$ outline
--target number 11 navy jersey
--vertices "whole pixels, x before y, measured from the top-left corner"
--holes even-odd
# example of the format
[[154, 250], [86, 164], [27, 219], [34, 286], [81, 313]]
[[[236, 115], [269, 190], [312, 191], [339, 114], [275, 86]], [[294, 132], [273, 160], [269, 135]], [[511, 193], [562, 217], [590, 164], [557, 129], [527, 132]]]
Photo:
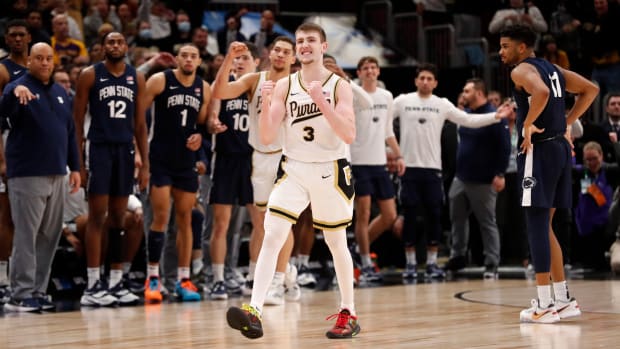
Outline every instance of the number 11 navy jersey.
[[97, 143], [129, 143], [133, 142], [134, 126], [134, 117], [136, 108], [138, 89], [137, 75], [134, 67], [127, 65], [123, 74], [118, 77], [111, 74], [106, 68], [102, 61], [93, 66], [95, 71], [95, 80], [89, 94], [89, 113], [91, 117], [91, 123], [88, 135], [89, 141]]

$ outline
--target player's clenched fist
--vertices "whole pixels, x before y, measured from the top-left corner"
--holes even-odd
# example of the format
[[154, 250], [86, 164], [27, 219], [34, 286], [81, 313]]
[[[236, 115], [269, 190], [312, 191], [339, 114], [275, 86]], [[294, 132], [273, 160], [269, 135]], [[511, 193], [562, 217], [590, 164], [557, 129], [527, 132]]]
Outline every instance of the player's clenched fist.
[[230, 44], [228, 53], [229, 52], [232, 56], [233, 57], [238, 57], [248, 51], [248, 50], [247, 46], [243, 43], [235, 41]]
[[319, 81], [312, 81], [309, 86], [308, 91], [309, 94], [313, 101], [318, 104], [320, 102], [324, 101], [325, 99], [324, 94], [323, 96], [322, 83]]

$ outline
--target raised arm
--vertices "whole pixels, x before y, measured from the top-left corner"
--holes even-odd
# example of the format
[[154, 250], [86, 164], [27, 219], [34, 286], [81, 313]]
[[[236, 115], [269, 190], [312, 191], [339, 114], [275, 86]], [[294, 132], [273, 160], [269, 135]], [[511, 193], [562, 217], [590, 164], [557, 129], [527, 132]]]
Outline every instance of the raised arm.
[[150, 173], [150, 166], [148, 152], [148, 141], [146, 119], [146, 112], [147, 104], [145, 103], [146, 95], [146, 85], [144, 76], [141, 72], [137, 72], [138, 93], [137, 95], [138, 101], [136, 104], [136, 113], [134, 117], [134, 134], [142, 159], [142, 166], [139, 170], [139, 186], [140, 190], [144, 190], [148, 184]]
[[261, 103], [261, 113], [259, 117], [259, 135], [261, 143], [268, 145], [272, 143], [276, 138], [286, 113], [285, 102], [286, 97], [289, 86], [289, 78], [286, 77], [279, 80], [275, 85], [275, 88], [273, 82], [268, 80], [263, 83], [261, 89], [262, 102]]
[[199, 113], [197, 119], [197, 124], [205, 124], [207, 121], [207, 114], [208, 108], [211, 98], [212, 93], [211, 92], [211, 88], [209, 84], [205, 81], [203, 81], [203, 102], [199, 111]]
[[247, 45], [239, 42], [232, 42], [213, 83], [213, 97], [220, 99], [230, 99], [235, 98], [246, 92], [250, 92], [257, 80], [259, 74], [257, 73], [246, 74], [239, 79], [234, 81], [229, 81], [229, 76], [233, 66], [233, 61], [235, 58], [248, 51]]
[[311, 81], [308, 91], [312, 99], [326, 119], [334, 131], [345, 143], [350, 144], [355, 140], [355, 116], [353, 106], [353, 96], [350, 84], [341, 79], [336, 85], [336, 104], [333, 108], [324, 95], [322, 89], [322, 83], [319, 81]]
[[600, 88], [589, 80], [574, 72], [558, 67], [564, 76], [566, 83], [566, 90], [576, 95], [575, 102], [573, 106], [567, 114], [567, 125], [572, 125], [590, 106], [598, 94]]

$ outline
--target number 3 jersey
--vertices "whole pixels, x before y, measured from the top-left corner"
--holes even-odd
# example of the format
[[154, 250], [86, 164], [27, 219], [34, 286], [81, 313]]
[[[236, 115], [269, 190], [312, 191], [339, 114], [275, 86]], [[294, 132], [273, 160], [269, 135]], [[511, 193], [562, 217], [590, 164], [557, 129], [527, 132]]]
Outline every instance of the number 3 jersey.
[[[289, 76], [289, 90], [285, 101], [286, 111], [284, 122], [284, 131], [283, 154], [295, 160], [306, 162], [324, 162], [347, 158], [347, 147], [343, 140], [337, 135], [310, 96], [302, 81], [301, 73], [297, 72]], [[335, 92], [338, 83], [344, 83], [341, 78], [332, 73], [325, 81], [322, 86], [323, 94], [333, 108], [336, 104]]]
[[[245, 93], [236, 98], [220, 100], [221, 105], [219, 115], [219, 121], [227, 126], [227, 130], [213, 136], [213, 151], [222, 154], [251, 154], [253, 150], [248, 141], [249, 121], [248, 111], [249, 103], [247, 94]], [[234, 77], [231, 75], [228, 81], [234, 81]]]
[[186, 147], [187, 138], [192, 134], [197, 133], [196, 126], [197, 119], [203, 102], [203, 80], [197, 75], [191, 85], [187, 87], [182, 85], [177, 79], [172, 70], [166, 70], [164, 74], [165, 78], [164, 90], [155, 98], [152, 107], [153, 122], [152, 127], [152, 136], [150, 140], [150, 160], [165, 165], [169, 168], [185, 169], [194, 167], [197, 159], [196, 153]]
[[126, 64], [124, 73], [117, 77], [108, 72], [103, 62], [94, 64], [95, 80], [89, 94], [89, 113], [91, 117], [90, 127], [88, 133], [88, 139], [95, 143], [132, 143], [134, 134], [134, 118], [137, 100], [138, 88], [136, 71], [134, 67]]

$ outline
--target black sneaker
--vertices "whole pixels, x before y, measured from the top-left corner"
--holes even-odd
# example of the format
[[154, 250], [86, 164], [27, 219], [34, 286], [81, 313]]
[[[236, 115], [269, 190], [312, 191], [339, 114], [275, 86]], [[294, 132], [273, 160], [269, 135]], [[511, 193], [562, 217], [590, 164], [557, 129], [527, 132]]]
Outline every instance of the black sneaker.
[[10, 290], [9, 285], [0, 285], [0, 305], [7, 303], [10, 301], [10, 297], [11, 293]]
[[457, 256], [449, 259], [447, 263], [445, 264], [444, 269], [450, 271], [457, 271], [465, 268], [467, 264], [467, 260], [466, 257], [462, 256]]
[[440, 279], [445, 278], [445, 271], [442, 269], [436, 264], [428, 264], [426, 268], [425, 277], [428, 278]]
[[56, 307], [56, 306], [52, 301], [52, 299], [50, 295], [40, 295], [34, 298], [38, 299], [37, 300], [40, 306], [41, 310], [46, 311], [54, 311]]
[[494, 265], [487, 265], [486, 267], [485, 265], [485, 270], [483, 274], [483, 279], [488, 280], [493, 280], [498, 279], [498, 267]]
[[129, 274], [124, 274], [123, 277], [123, 282], [127, 289], [131, 292], [135, 294], [140, 294], [144, 292], [145, 288], [145, 284], [146, 283], [137, 281], [137, 279], [131, 278]]
[[9, 311], [20, 312], [41, 312], [41, 307], [38, 300], [35, 298], [29, 298], [18, 300], [12, 298], [9, 302], [4, 305], [4, 309]]
[[252, 306], [244, 303], [241, 308], [235, 307], [230, 307], [228, 310], [226, 315], [229, 326], [234, 329], [239, 330], [242, 334], [248, 338], [253, 339], [259, 338], [263, 336], [263, 332], [261, 320], [261, 316], [258, 310]]

